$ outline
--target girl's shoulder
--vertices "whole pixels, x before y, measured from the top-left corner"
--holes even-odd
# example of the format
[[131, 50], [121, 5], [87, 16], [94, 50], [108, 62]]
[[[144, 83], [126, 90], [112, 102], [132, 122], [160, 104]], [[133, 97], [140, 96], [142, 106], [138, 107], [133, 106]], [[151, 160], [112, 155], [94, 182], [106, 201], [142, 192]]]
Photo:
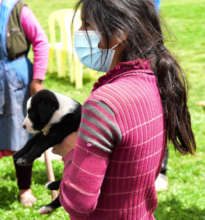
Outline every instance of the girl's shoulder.
[[94, 85], [93, 91], [103, 86], [104, 87], [106, 87], [108, 83], [109, 84], [117, 81], [119, 83], [121, 78], [128, 77], [135, 77], [136, 79], [140, 77], [141, 76], [143, 77], [147, 75], [149, 77], [153, 78], [154, 74], [152, 70], [151, 69], [150, 60], [145, 60], [137, 59], [135, 60], [128, 61], [124, 62], [121, 62], [104, 75], [100, 77], [96, 83]]

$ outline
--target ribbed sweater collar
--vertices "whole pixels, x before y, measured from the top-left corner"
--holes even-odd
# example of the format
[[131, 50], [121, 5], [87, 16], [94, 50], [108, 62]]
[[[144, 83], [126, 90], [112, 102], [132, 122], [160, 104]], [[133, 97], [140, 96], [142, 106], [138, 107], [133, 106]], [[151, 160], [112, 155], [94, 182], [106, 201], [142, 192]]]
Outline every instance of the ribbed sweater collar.
[[125, 62], [121, 62], [104, 75], [100, 77], [96, 83], [95, 83], [92, 92], [101, 86], [111, 82], [117, 78], [127, 75], [129, 75], [132, 71], [133, 73], [138, 72], [140, 72], [150, 74], [152, 75], [153, 73], [150, 66], [150, 60], [146, 60], [138, 59], [134, 60]]

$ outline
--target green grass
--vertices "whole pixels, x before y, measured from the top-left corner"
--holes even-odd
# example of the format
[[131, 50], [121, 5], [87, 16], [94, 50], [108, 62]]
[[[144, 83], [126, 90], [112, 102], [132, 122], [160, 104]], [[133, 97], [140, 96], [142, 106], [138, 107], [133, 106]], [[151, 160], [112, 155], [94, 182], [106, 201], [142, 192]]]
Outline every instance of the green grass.
[[[205, 52], [205, 0], [162, 0], [162, 6], [161, 13], [164, 20], [175, 37], [167, 37], [167, 47], [175, 54], [183, 68], [188, 78], [189, 84], [189, 103], [192, 119], [192, 124], [196, 138], [197, 144], [197, 152], [195, 156], [182, 156], [177, 153], [170, 146], [170, 154], [168, 166], [168, 171], [169, 187], [167, 191], [158, 193], [159, 205], [155, 213], [156, 220], [205, 220], [205, 160], [205, 152], [204, 148], [205, 142], [205, 111], [195, 103], [201, 100], [205, 100]], [[50, 193], [43, 187], [47, 180], [45, 166], [42, 162], [36, 160], [33, 170], [33, 176], [32, 189], [38, 200], [33, 208], [23, 208], [18, 201], [18, 193], [13, 163], [11, 157], [7, 157], [0, 160], [0, 177], [1, 181], [0, 190], [0, 219], [5, 220], [26, 219], [24, 220], [47, 219], [69, 219], [67, 213], [61, 208], [55, 211], [52, 215], [46, 216], [40, 216], [37, 212], [40, 207], [50, 201]], [[52, 74], [47, 74], [45, 87], [68, 95], [76, 99], [82, 103], [86, 98], [90, 92], [94, 81], [87, 78], [84, 79], [84, 85], [83, 89], [76, 90], [74, 85], [70, 84], [69, 78], [64, 79], [56, 77], [56, 72]], [[48, 23], [47, 25], [48, 16], [51, 12], [58, 9], [70, 7], [74, 4], [75, 0], [54, 0], [50, 1], [32, 0], [25, 0], [35, 13], [46, 32], [48, 35]], [[53, 164], [56, 177], [60, 178], [64, 164], [58, 161], [54, 161]]]
[[205, 43], [204, 39], [205, 33], [205, 0], [199, 0], [194, 1], [188, 0], [171, 0], [169, 1], [162, 1], [162, 14], [171, 31], [175, 36], [167, 45], [171, 51], [175, 54], [183, 68], [188, 78], [189, 84], [189, 105], [192, 118], [192, 123], [197, 143], [197, 152], [195, 156], [181, 156], [171, 149], [168, 166], [169, 191], [159, 193], [159, 205], [155, 213], [156, 218], [160, 220], [170, 219], [173, 220], [201, 220], [205, 219], [205, 195], [204, 184], [205, 176], [204, 172], [205, 166], [205, 155], [204, 151], [205, 135], [205, 112], [195, 104], [201, 100], [205, 100], [205, 77], [204, 73], [205, 65]]

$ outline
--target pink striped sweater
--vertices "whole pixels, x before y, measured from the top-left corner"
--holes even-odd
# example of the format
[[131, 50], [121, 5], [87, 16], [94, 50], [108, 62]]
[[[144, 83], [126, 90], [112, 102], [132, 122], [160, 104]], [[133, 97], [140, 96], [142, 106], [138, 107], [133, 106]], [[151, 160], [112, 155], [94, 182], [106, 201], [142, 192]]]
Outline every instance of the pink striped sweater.
[[150, 69], [149, 61], [135, 60], [121, 63], [105, 75], [96, 83], [92, 92], [83, 106], [82, 117], [76, 148], [74, 148], [71, 163], [69, 154], [64, 158], [65, 166], [60, 188], [60, 199], [61, 203], [70, 216], [71, 220], [154, 220], [153, 213], [157, 206], [157, 197], [155, 189], [155, 180], [160, 169], [165, 147], [165, 129], [162, 105], [155, 77], [153, 73]]

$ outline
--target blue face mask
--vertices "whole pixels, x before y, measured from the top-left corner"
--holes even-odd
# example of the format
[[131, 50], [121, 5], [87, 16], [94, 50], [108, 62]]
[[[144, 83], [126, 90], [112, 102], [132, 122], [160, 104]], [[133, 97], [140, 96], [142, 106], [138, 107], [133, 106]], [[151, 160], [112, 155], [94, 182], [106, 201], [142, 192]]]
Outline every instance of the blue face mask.
[[[108, 72], [110, 68], [114, 55], [115, 51], [114, 48], [119, 45], [118, 44], [113, 47], [109, 49], [104, 49], [98, 48], [98, 45], [100, 41], [100, 37], [97, 31], [87, 31], [87, 35], [85, 31], [76, 31], [74, 35], [74, 43], [76, 52], [81, 62], [86, 66], [92, 69], [103, 72]], [[90, 45], [89, 43], [90, 40]]]

